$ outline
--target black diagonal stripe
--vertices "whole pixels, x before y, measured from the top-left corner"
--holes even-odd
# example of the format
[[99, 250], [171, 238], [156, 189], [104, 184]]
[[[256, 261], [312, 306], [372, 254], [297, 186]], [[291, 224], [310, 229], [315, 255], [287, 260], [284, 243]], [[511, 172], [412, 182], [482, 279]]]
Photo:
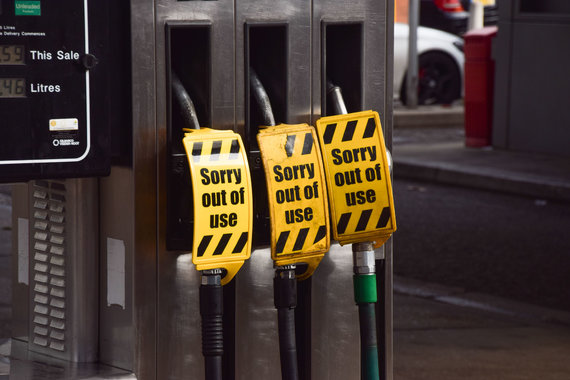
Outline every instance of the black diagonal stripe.
[[342, 214], [339, 221], [337, 226], [337, 230], [338, 234], [343, 234], [345, 231], [352, 214], [353, 213], [344, 213], [346, 214]]
[[372, 117], [368, 119], [363, 138], [368, 138], [373, 137], [376, 126], [375, 119], [376, 118]]
[[390, 208], [388, 207], [384, 207], [381, 213], [380, 217], [376, 226], [376, 228], [385, 228], [390, 218], [390, 213], [391, 215]]
[[368, 224], [372, 211], [372, 209], [368, 209], [363, 211], [362, 212], [358, 222], [355, 232], [361, 231], [365, 230]]
[[199, 245], [197, 255], [199, 257], [203, 256], [213, 236], [211, 235], [205, 235], [202, 239]]
[[347, 123], [346, 128], [343, 135], [342, 141], [351, 141], [354, 135], [357, 123], [357, 120], [352, 120]]
[[314, 241], [313, 244], [315, 244], [321, 240], [326, 236], [326, 230], [327, 230], [325, 225], [321, 225], [323, 226], [320, 226]]
[[232, 235], [231, 233], [223, 234], [213, 254], [214, 255], [221, 255], [226, 247]]
[[296, 135], [288, 135], [287, 137], [287, 141], [285, 147], [286, 153], [288, 157], [291, 157], [293, 155], [296, 137]]
[[240, 148], [239, 143], [237, 139], [233, 139], [235, 140], [232, 140], [231, 145], [229, 157], [229, 160], [233, 160], [238, 159], [239, 155]]
[[306, 155], [311, 153], [312, 152], [313, 142], [313, 137], [311, 132], [307, 132], [305, 136], [302, 153], [302, 155]]
[[309, 231], [309, 228], [302, 228], [299, 232], [293, 248], [293, 251], [297, 251], [302, 250], [303, 247], [307, 236]]
[[248, 238], [248, 232], [243, 232], [240, 237], [232, 253], [238, 253], [242, 252], [243, 249], [247, 242]]
[[215, 161], [219, 160], [220, 156], [221, 149], [222, 145], [222, 140], [217, 140], [213, 142], [212, 147], [210, 158], [210, 161]]
[[290, 231], [283, 231], [279, 236], [279, 237], [276, 244], [275, 251], [276, 249], [276, 254], [279, 254], [283, 252], [284, 248], [288, 238]]
[[197, 162], [202, 153], [203, 142], [195, 142], [192, 147], [192, 154], [194, 162]]
[[335, 131], [337, 124], [335, 123], [333, 124], [329, 124], [327, 125], [323, 136], [323, 140], [325, 144], [330, 144], [332, 141]]

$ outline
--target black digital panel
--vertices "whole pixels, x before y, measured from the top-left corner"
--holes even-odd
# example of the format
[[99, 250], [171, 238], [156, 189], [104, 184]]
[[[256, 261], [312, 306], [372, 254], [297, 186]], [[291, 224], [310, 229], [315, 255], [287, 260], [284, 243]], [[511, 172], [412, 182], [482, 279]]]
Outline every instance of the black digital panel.
[[0, 181], [4, 182], [42, 178], [79, 177], [108, 174], [110, 166], [111, 153], [109, 103], [113, 88], [109, 87], [111, 72], [108, 46], [112, 38], [129, 38], [113, 31], [108, 23], [109, 1], [68, 0], [46, 1], [0, 0], [2, 11], [0, 15]]

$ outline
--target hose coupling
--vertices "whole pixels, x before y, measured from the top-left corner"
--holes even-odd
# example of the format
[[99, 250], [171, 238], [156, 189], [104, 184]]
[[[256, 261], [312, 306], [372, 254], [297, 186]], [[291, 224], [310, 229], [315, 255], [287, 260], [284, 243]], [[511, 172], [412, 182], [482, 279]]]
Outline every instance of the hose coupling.
[[354, 274], [373, 274], [376, 272], [375, 261], [375, 254], [372, 242], [366, 242], [362, 243], [354, 243], [352, 246], [353, 252], [353, 256]]
[[288, 280], [295, 278], [295, 274], [296, 266], [295, 264], [289, 264], [291, 265], [276, 266], [275, 269], [275, 275], [276, 277], [280, 277], [282, 279], [290, 279]]
[[274, 304], [277, 309], [291, 309], [297, 307], [297, 282], [295, 274], [296, 265], [276, 266], [274, 281]]
[[221, 285], [221, 277], [222, 279], [223, 270], [218, 268], [214, 269], [204, 270], [201, 273], [201, 284], [204, 285]]

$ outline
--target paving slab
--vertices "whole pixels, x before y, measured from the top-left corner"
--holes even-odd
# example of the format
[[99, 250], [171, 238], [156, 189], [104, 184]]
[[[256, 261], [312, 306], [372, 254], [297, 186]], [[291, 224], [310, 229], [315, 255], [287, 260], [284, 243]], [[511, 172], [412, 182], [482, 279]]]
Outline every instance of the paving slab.
[[565, 201], [570, 201], [570, 158], [475, 148], [466, 148], [462, 142], [444, 142], [398, 145], [393, 147], [394, 169], [394, 176], [402, 178], [410, 178], [503, 192], [541, 198]]
[[555, 200], [570, 201], [570, 156], [565, 157], [553, 155], [501, 150], [490, 147], [475, 148], [465, 147], [465, 134], [463, 123], [457, 122], [464, 117], [463, 104], [455, 104], [450, 107], [438, 106], [426, 106], [410, 109], [395, 105], [394, 110], [393, 153], [395, 177], [423, 180], [510, 193]]
[[393, 112], [394, 120], [394, 128], [404, 127], [409, 128], [417, 128], [449, 126], [464, 126], [464, 106], [460, 101], [451, 105], [440, 105], [420, 106], [413, 109], [407, 108], [400, 103], [395, 103]]

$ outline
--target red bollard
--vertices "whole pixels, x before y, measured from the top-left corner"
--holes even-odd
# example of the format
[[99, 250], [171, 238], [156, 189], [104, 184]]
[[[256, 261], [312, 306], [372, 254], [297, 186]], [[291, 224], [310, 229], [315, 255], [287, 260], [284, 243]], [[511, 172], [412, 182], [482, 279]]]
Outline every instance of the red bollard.
[[465, 134], [466, 138], [465, 145], [469, 147], [481, 147], [491, 145], [492, 122], [493, 116], [493, 101], [494, 81], [495, 63], [491, 56], [491, 45], [492, 39], [497, 33], [498, 28], [495, 26], [468, 31], [464, 36], [465, 74]]

